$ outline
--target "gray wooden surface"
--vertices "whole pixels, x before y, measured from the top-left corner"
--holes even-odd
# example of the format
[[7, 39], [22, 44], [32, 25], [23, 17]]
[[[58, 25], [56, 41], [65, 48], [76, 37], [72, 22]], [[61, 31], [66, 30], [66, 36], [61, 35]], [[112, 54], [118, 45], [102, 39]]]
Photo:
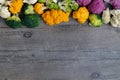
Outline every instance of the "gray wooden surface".
[[54, 27], [50, 27], [46, 25], [42, 24], [38, 28], [34, 29], [23, 28], [14, 30], [9, 28], [5, 25], [3, 20], [0, 20], [0, 25], [0, 57], [0, 80], [120, 80], [120, 29], [116, 28], [113, 28], [108, 25], [103, 25], [102, 27], [98, 28], [91, 27], [86, 24], [82, 25], [78, 24], [75, 20], [71, 19], [72, 20], [68, 23], [64, 23], [60, 25], [58, 25]]

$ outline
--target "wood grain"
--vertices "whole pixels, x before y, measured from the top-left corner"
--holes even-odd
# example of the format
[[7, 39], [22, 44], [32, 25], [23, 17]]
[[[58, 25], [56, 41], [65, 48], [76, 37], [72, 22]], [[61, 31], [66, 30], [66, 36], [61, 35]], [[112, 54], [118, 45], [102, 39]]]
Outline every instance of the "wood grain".
[[14, 30], [9, 28], [4, 23], [4, 21], [2, 21], [0, 27], [1, 27], [0, 32], [0, 80], [120, 80], [120, 29], [116, 28], [113, 28], [108, 25], [103, 25], [103, 26], [99, 28], [91, 27], [86, 24], [82, 25], [78, 24], [75, 20], [71, 19], [72, 20], [68, 23], [64, 23], [60, 25], [56, 25], [55, 27], [50, 27], [46, 25], [42, 22], [39, 28], [33, 29], [23, 28]]

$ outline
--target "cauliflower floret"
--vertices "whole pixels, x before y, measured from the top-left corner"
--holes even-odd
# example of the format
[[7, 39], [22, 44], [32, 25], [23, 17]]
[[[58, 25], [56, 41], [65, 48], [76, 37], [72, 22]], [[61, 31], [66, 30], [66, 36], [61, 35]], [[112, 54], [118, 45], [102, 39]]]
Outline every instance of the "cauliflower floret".
[[118, 16], [116, 15], [120, 14], [120, 10], [110, 10], [110, 14], [114, 16]]
[[5, 1], [7, 0], [0, 0], [0, 4], [5, 4]]
[[120, 27], [120, 14], [116, 16], [114, 16], [112, 17], [110, 23], [111, 21], [111, 25], [114, 27]]
[[36, 0], [23, 0], [24, 3], [33, 4], [34, 4], [38, 1]]
[[0, 11], [2, 6], [3, 5], [0, 5]]
[[8, 4], [9, 6], [12, 1], [13, 0], [6, 0], [5, 5], [7, 6]]
[[108, 7], [107, 9], [103, 11], [102, 17], [103, 23], [108, 24], [110, 21], [110, 12]]
[[110, 10], [110, 14], [112, 15], [110, 22], [113, 27], [119, 27], [120, 29], [120, 10]]
[[57, 0], [53, 0], [54, 4], [55, 3], [59, 2]]
[[4, 6], [2, 6], [0, 10], [0, 16], [3, 18], [7, 18], [11, 16], [11, 14], [8, 9], [8, 7]]

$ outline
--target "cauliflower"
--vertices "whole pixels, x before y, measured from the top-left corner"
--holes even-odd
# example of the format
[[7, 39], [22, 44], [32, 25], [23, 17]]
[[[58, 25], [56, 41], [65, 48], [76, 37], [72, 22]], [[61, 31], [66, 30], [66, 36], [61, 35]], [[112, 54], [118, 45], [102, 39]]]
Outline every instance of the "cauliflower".
[[110, 23], [111, 21], [111, 25], [114, 27], [120, 27], [120, 14], [116, 16], [114, 16], [112, 17]]
[[86, 6], [90, 4], [92, 0], [77, 0], [77, 3], [81, 6]]
[[80, 7], [78, 10], [73, 12], [73, 18], [78, 20], [79, 23], [84, 24], [87, 20], [89, 16], [89, 13], [87, 8], [85, 7]]
[[36, 3], [34, 6], [34, 11], [38, 14], [43, 14], [45, 9], [47, 9], [47, 7], [42, 3]]
[[12, 0], [0, 0], [0, 4], [3, 5], [7, 6], [8, 5], [9, 5]]
[[108, 7], [107, 9], [103, 11], [102, 17], [103, 23], [108, 24], [110, 21], [110, 11]]
[[110, 10], [110, 14], [112, 15], [110, 22], [113, 27], [120, 27], [120, 10]]
[[90, 23], [89, 24], [95, 27], [99, 27], [102, 26], [102, 20], [100, 16], [101, 15], [95, 14], [90, 14], [89, 19]]
[[12, 14], [16, 14], [20, 12], [23, 5], [23, 0], [12, 0], [12, 1], [9, 6], [9, 10]]
[[110, 0], [110, 4], [115, 8], [113, 9], [120, 9], [120, 0]]
[[80, 7], [79, 6], [75, 0], [63, 0], [57, 4], [59, 5], [59, 6], [61, 10], [65, 11], [66, 12], [72, 12], [72, 10], [76, 10]]
[[11, 14], [8, 9], [8, 7], [4, 6], [2, 6], [0, 10], [0, 16], [3, 18], [7, 18], [11, 16]]
[[11, 0], [6, 0], [4, 4], [6, 6], [11, 5], [9, 4], [13, 1]]
[[45, 0], [38, 0], [39, 3], [45, 3], [47, 1]]
[[0, 4], [5, 4], [5, 0], [0, 0]]
[[103, 1], [104, 0], [93, 0], [91, 4], [88, 6], [88, 10], [92, 13], [97, 14], [101, 14], [106, 7]]
[[65, 12], [61, 10], [57, 10], [51, 9], [50, 11], [46, 11], [46, 12], [42, 14], [42, 17], [46, 24], [50, 25], [48, 26], [53, 26], [53, 25], [62, 23], [63, 22], [68, 22], [69, 21], [69, 17], [70, 13], [69, 12]]
[[120, 10], [110, 10], [110, 14], [114, 16], [118, 15], [119, 13], [120, 15]]
[[0, 11], [2, 6], [3, 5], [0, 5]]
[[24, 3], [33, 4], [34, 4], [38, 1], [36, 0], [23, 0]]

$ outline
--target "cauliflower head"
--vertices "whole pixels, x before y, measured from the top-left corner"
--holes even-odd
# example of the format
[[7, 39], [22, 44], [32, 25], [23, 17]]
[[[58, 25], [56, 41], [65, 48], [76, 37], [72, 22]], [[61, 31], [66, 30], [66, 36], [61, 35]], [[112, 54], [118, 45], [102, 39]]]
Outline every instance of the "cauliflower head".
[[0, 16], [3, 18], [7, 18], [11, 16], [11, 14], [8, 9], [8, 7], [4, 6], [2, 6], [0, 10]]
[[34, 4], [38, 1], [36, 0], [23, 0], [24, 3], [33, 4]]

